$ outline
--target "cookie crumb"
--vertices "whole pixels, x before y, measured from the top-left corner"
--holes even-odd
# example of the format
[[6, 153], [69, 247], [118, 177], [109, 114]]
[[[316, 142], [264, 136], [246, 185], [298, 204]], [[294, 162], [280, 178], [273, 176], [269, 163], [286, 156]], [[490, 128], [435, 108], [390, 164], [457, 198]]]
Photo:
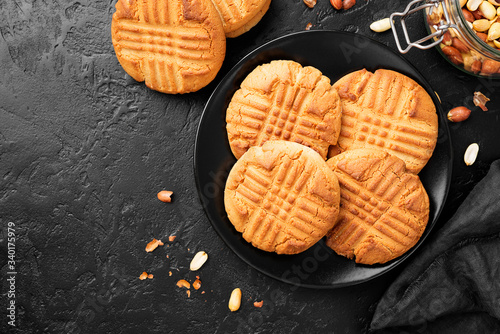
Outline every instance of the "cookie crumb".
[[261, 308], [263, 305], [263, 300], [259, 302], [254, 302], [254, 307]]
[[189, 282], [183, 279], [182, 279], [178, 281], [176, 285], [179, 287], [184, 287], [188, 289], [189, 289], [191, 285], [190, 284]]
[[146, 249], [145, 247], [146, 252], [151, 252], [157, 248], [158, 246], [162, 246], [165, 244], [160, 240], [158, 240], [154, 238], [152, 241], [147, 244]]
[[163, 202], [170, 203], [171, 201], [171, 196], [173, 193], [172, 191], [162, 190], [157, 194], [157, 198], [161, 201]]

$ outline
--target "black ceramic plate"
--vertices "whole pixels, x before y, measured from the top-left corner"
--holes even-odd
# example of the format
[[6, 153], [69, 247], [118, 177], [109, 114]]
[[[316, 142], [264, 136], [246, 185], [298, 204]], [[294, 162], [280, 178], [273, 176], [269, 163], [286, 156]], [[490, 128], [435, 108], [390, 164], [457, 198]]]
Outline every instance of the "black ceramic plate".
[[[434, 92], [419, 72], [398, 54], [377, 42], [362, 36], [350, 33], [331, 31], [308, 31], [285, 36], [270, 42], [252, 52], [240, 61], [226, 76], [218, 86], [207, 103], [201, 119], [197, 135], [194, 160], [196, 181], [201, 202], [213, 227], [230, 248], [244, 261], [261, 272], [282, 281], [306, 287], [337, 287], [361, 283], [388, 271], [406, 259], [424, 240], [434, 226], [443, 207], [450, 184], [452, 157], [449, 132], [439, 103]], [[317, 68], [334, 82], [347, 73], [364, 68], [373, 71], [379, 68], [392, 69], [409, 76], [422, 85], [432, 97], [437, 108], [439, 116], [439, 136], [435, 152], [420, 176], [430, 198], [430, 218], [427, 228], [417, 245], [404, 255], [386, 264], [370, 266], [360, 265], [334, 253], [321, 241], [307, 251], [297, 255], [279, 255], [262, 251], [248, 244], [231, 224], [226, 216], [223, 200], [225, 181], [232, 166], [236, 161], [230, 150], [225, 127], [225, 111], [233, 94], [239, 87], [242, 81], [256, 66], [278, 59], [294, 60], [305, 66], [309, 65]]]

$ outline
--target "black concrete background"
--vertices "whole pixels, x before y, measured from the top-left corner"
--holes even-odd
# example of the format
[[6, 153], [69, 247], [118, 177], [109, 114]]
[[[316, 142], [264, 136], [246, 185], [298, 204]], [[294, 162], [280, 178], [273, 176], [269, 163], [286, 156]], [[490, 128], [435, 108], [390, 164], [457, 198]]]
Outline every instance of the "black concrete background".
[[[116, 61], [110, 38], [110, 23], [115, 1], [93, 0], [0, 0], [0, 220], [2, 228], [0, 239], [2, 286], [0, 333], [230, 333], [238, 331], [244, 333], [361, 333], [367, 330], [378, 299], [404, 266], [367, 283], [351, 287], [331, 290], [298, 289], [267, 277], [250, 268], [228, 249], [212, 228], [198, 200], [193, 173], [193, 153], [196, 131], [204, 104], [224, 74], [245, 55], [259, 45], [291, 32], [303, 31], [309, 21], [313, 29], [331, 29], [354, 32], [374, 38], [394, 49], [395, 43], [390, 32], [378, 34], [370, 31], [369, 24], [405, 7], [407, 0], [360, 0], [348, 11], [335, 11], [327, 0], [320, 0], [314, 9], [307, 8], [301, 0], [273, 0], [269, 11], [256, 27], [241, 37], [228, 41], [225, 63], [215, 81], [199, 92], [186, 95], [168, 95], [155, 92], [127, 76]], [[460, 104], [473, 108], [472, 117], [464, 123], [450, 124], [454, 155], [452, 184], [446, 207], [435, 229], [443, 225], [486, 171], [493, 160], [500, 158], [499, 81], [480, 79], [464, 74], [447, 63], [436, 50], [415, 50], [403, 56], [417, 67], [440, 96], [445, 111]], [[9, 326], [7, 315], [10, 270], [7, 264], [9, 221], [15, 224], [15, 282], [16, 328]], [[231, 290], [237, 286], [243, 290], [242, 308], [236, 313], [228, 312], [227, 303]], [[194, 280], [196, 274], [201, 277], [202, 287], [188, 298], [185, 291], [174, 284], [180, 279]], [[189, 272], [189, 261], [199, 249], [209, 253], [209, 260], [198, 273]], [[463, 162], [463, 152], [472, 141], [480, 144], [478, 162], [467, 168]], [[478, 89], [492, 98], [487, 113], [472, 105], [472, 93]], [[167, 241], [169, 235], [177, 235], [176, 240], [147, 254], [143, 248], [154, 237]], [[422, 15], [415, 15], [409, 21], [411, 35], [425, 34]], [[166, 204], [156, 200], [156, 193], [163, 188], [175, 191], [173, 203]], [[155, 275], [152, 280], [139, 281], [138, 277], [144, 270]], [[262, 310], [252, 306], [255, 300], [265, 300]]]

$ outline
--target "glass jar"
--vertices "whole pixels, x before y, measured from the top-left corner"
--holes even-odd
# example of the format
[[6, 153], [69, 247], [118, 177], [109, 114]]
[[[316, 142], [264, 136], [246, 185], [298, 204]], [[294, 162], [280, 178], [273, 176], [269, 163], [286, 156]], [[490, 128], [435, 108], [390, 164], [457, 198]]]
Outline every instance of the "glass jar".
[[[393, 23], [393, 30], [399, 50], [405, 54], [412, 47], [426, 49], [435, 46], [444, 57], [453, 65], [466, 73], [478, 76], [493, 78], [500, 78], [500, 0], [487, 0], [483, 1], [469, 0], [416, 0], [411, 2], [403, 13], [394, 13], [391, 17], [401, 16], [401, 23], [408, 46], [405, 50], [401, 48], [398, 35]], [[410, 42], [404, 21], [404, 17], [424, 8], [426, 26], [430, 35], [416, 42]], [[475, 4], [482, 4], [474, 11], [468, 10], [475, 8]], [[428, 39], [433, 43], [424, 44]], [[419, 5], [416, 9], [413, 5]]]

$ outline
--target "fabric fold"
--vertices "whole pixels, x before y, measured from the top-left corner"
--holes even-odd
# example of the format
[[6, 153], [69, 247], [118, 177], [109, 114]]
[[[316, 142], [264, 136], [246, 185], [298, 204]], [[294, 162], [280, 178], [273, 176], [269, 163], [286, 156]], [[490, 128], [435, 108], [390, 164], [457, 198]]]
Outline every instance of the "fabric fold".
[[407, 265], [405, 269], [391, 285], [379, 302], [370, 326], [370, 330], [388, 332], [399, 332], [403, 331], [429, 333], [449, 333], [470, 332], [493, 333], [500, 333], [500, 160], [494, 162], [485, 178], [477, 184], [449, 222], [427, 240], [418, 253]]

